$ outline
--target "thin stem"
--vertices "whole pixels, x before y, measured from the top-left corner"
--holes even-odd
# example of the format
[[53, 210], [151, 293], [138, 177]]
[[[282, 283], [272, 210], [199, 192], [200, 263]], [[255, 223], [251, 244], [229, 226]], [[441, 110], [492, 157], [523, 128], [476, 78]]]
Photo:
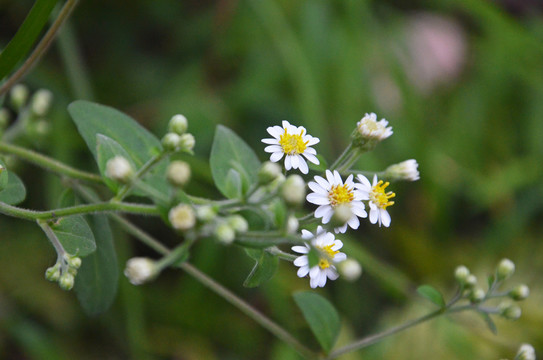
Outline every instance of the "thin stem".
[[332, 171], [338, 168], [345, 159], [349, 157], [353, 149], [353, 145], [351, 142], [339, 157], [338, 157], [330, 167], [331, 172]]
[[117, 194], [113, 199], [116, 201], [121, 201], [127, 194], [141, 177], [155, 165], [165, 157], [166, 153], [163, 152], [153, 157], [144, 164], [134, 175], [133, 181], [125, 185], [121, 188]]
[[79, 0], [68, 0], [63, 7], [56, 19], [32, 53], [17, 71], [10, 76], [0, 88], [0, 96], [4, 95], [14, 85], [29, 71], [47, 50], [54, 39], [60, 28], [70, 15], [77, 4]]
[[66, 252], [62, 245], [55, 234], [51, 228], [46, 222], [41, 220], [37, 220], [37, 224], [39, 225], [46, 235], [55, 249], [56, 252], [59, 259], [61, 259], [64, 254], [66, 254]]
[[79, 205], [70, 207], [46, 211], [35, 211], [17, 207], [0, 202], [0, 212], [6, 215], [28, 220], [36, 220], [38, 219], [45, 220], [74, 215], [104, 212], [119, 211], [143, 215], [158, 215], [158, 211], [156, 207], [151, 205], [128, 203], [106, 202]]
[[305, 346], [284, 329], [261, 313], [256, 310], [243, 300], [227, 289], [190, 264], [185, 262], [180, 265], [181, 268], [211, 290], [219, 295], [243, 312], [280, 339], [294, 348], [299, 353], [306, 358], [316, 358], [317, 354]]
[[292, 262], [293, 261], [299, 256], [296, 256], [296, 255], [284, 252], [275, 246], [265, 249], [267, 252], [280, 258], [281, 259]]
[[103, 183], [101, 177], [95, 174], [82, 171], [71, 167], [59, 161], [25, 148], [15, 145], [0, 141], [0, 152], [11, 154], [37, 165], [47, 170], [73, 178], [96, 183]]

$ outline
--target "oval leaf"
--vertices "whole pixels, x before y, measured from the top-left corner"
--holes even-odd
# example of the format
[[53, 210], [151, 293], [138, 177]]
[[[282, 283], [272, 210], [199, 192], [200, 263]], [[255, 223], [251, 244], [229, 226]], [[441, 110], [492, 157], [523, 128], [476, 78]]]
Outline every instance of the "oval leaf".
[[97, 315], [106, 311], [111, 305], [115, 298], [118, 286], [118, 279], [119, 275], [117, 259], [112, 235], [106, 215], [94, 215], [89, 218], [89, 222], [92, 229], [96, 236], [96, 242], [97, 250], [83, 260], [81, 268], [79, 269], [74, 288], [80, 303], [85, 312], [90, 315]]
[[427, 299], [441, 308], [445, 308], [446, 304], [442, 295], [438, 290], [433, 287], [429, 285], [423, 285], [417, 288], [417, 292], [423, 297]]
[[0, 160], [0, 191], [1, 191], [6, 188], [6, 187], [8, 183], [8, 172], [6, 167], [4, 163]]
[[313, 333], [319, 342], [324, 351], [327, 353], [331, 350], [337, 339], [340, 329], [340, 319], [336, 310], [328, 300], [317, 294], [309, 291], [307, 292], [298, 292], [293, 295], [295, 301], [297, 305], [301, 310], [305, 319], [309, 325]]
[[4, 170], [3, 173], [7, 173], [7, 183], [3, 190], [0, 190], [0, 201], [10, 205], [14, 205], [18, 204], [24, 200], [26, 196], [26, 191], [25, 187], [23, 183], [18, 176], [8, 170]]
[[49, 225], [66, 251], [70, 254], [74, 255], [76, 254], [82, 257], [89, 255], [96, 250], [96, 245], [94, 236], [91, 229], [83, 217], [79, 215], [62, 218]]
[[260, 166], [260, 162], [252, 149], [237, 135], [231, 130], [223, 126], [219, 125], [216, 130], [211, 152], [210, 161], [212, 176], [217, 187], [221, 193], [227, 197], [230, 197], [231, 193], [228, 182], [228, 174], [232, 169], [238, 172], [241, 178], [242, 188], [242, 194], [246, 193], [251, 186], [257, 182], [257, 176]]
[[256, 262], [251, 272], [246, 279], [243, 285], [250, 288], [259, 286], [262, 283], [267, 281], [272, 278], [276, 271], [278, 266], [278, 257], [274, 256], [266, 251], [264, 250], [246, 249], [247, 254], [256, 261]]

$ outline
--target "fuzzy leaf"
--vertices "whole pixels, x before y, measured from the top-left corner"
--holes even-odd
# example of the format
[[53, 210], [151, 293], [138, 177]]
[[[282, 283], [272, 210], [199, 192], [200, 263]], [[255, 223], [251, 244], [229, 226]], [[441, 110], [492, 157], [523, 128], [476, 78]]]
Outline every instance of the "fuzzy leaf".
[[298, 292], [293, 295], [297, 305], [301, 310], [305, 319], [313, 333], [326, 353], [330, 351], [336, 342], [340, 328], [340, 318], [336, 310], [328, 300], [317, 294], [309, 291], [307, 292]]
[[276, 271], [279, 263], [278, 257], [274, 256], [266, 251], [264, 250], [246, 249], [247, 254], [256, 261], [256, 262], [251, 272], [246, 279], [243, 285], [250, 288], [259, 286], [262, 283], [267, 281], [272, 278]]
[[106, 215], [94, 215], [89, 217], [90, 224], [96, 236], [97, 251], [83, 259], [82, 265], [79, 270], [74, 288], [78, 299], [85, 312], [90, 315], [97, 315], [106, 311], [112, 304], [116, 296], [119, 275], [117, 259], [112, 235]]
[[433, 287], [429, 285], [423, 285], [417, 288], [417, 292], [423, 297], [427, 299], [441, 308], [445, 308], [446, 304], [442, 295], [438, 290]]
[[6, 188], [6, 187], [8, 184], [8, 171], [5, 164], [0, 159], [0, 191], [1, 191]]
[[4, 188], [0, 192], [0, 201], [10, 205], [15, 205], [21, 202], [25, 199], [26, 195], [26, 191], [25, 187], [23, 183], [17, 175], [4, 169], [3, 173], [7, 173], [7, 183]]
[[73, 216], [65, 217], [59, 219], [49, 225], [64, 248], [69, 254], [84, 257], [90, 254], [96, 250], [95, 238], [91, 229], [85, 220], [82, 215], [77, 215]]
[[233, 199], [242, 197], [242, 180], [239, 172], [233, 169], [229, 169], [225, 181], [225, 187], [224, 189], [226, 197]]
[[245, 194], [251, 186], [257, 182], [257, 176], [260, 166], [260, 162], [252, 149], [237, 135], [231, 130], [223, 126], [219, 125], [216, 130], [211, 152], [210, 161], [212, 176], [217, 187], [222, 194], [231, 198], [232, 194], [231, 190], [228, 184], [228, 174], [232, 169], [238, 172], [240, 176], [242, 194]]
[[481, 315], [488, 327], [491, 332], [495, 335], [498, 333], [497, 328], [494, 322], [490, 316], [488, 315], [490, 314], [480, 312]]

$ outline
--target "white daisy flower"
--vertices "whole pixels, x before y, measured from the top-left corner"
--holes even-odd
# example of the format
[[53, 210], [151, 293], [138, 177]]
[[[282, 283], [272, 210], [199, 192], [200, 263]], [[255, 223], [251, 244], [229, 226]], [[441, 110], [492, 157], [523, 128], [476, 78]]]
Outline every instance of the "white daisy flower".
[[[332, 233], [324, 231], [322, 227], [318, 225], [316, 235], [307, 230], [302, 230], [302, 238], [306, 240], [310, 241], [311, 245], [306, 243], [305, 246], [293, 246], [292, 249], [295, 253], [304, 254], [294, 260], [294, 265], [299, 267], [297, 272], [297, 276], [302, 278], [309, 274], [311, 288], [322, 287], [326, 284], [327, 279], [334, 280], [339, 277], [335, 264], [340, 262], [346, 260], [346, 255], [338, 250], [343, 246], [342, 240], [336, 240]], [[318, 253], [318, 263], [310, 267], [309, 254], [312, 246]]]
[[285, 166], [286, 170], [295, 169], [299, 168], [302, 173], [308, 174], [308, 166], [305, 159], [313, 163], [318, 165], [319, 161], [316, 156], [316, 151], [311, 146], [317, 144], [320, 140], [317, 138], [307, 134], [304, 127], [297, 127], [292, 125], [285, 119], [282, 123], [282, 127], [278, 126], [268, 127], [267, 131], [273, 138], [262, 139], [262, 142], [270, 145], [265, 148], [265, 152], [271, 153], [270, 161], [275, 162], [281, 160], [285, 154]]
[[395, 197], [395, 193], [391, 192], [385, 192], [386, 187], [388, 187], [389, 182], [383, 183], [382, 179], [378, 181], [376, 174], [374, 176], [372, 185], [364, 175], [358, 175], [357, 177], [360, 182], [354, 185], [362, 194], [364, 200], [369, 200], [370, 213], [369, 214], [369, 219], [372, 224], [379, 223], [379, 226], [383, 225], [386, 227], [390, 226], [391, 218], [386, 208], [394, 204], [394, 201], [390, 201], [391, 198]]
[[308, 194], [306, 198], [308, 202], [319, 205], [315, 212], [315, 218], [322, 218], [322, 223], [327, 224], [331, 219], [334, 213], [334, 209], [340, 205], [344, 205], [349, 207], [352, 213], [351, 217], [344, 225], [334, 229], [337, 234], [339, 232], [344, 233], [347, 229], [347, 225], [354, 229], [358, 229], [360, 222], [358, 217], [367, 217], [364, 204], [361, 200], [363, 200], [363, 194], [356, 190], [353, 180], [353, 175], [349, 175], [344, 184], [340, 175], [337, 171], [332, 172], [326, 169], [326, 179], [320, 176], [314, 176], [315, 182], [308, 182], [309, 188], [315, 192]]
[[393, 134], [392, 127], [387, 127], [388, 121], [384, 119], [377, 121], [377, 117], [375, 113], [366, 113], [364, 117], [357, 123], [357, 130], [362, 137], [368, 139], [375, 139], [381, 141], [387, 138]]

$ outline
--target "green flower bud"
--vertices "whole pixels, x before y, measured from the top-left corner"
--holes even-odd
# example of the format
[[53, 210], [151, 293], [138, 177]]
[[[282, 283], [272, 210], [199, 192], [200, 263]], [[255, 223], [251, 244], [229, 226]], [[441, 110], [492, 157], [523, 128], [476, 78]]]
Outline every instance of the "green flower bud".
[[69, 266], [75, 269], [79, 269], [81, 267], [82, 263], [82, 261], [80, 257], [79, 257], [73, 256], [75, 257], [70, 257], [70, 259], [68, 261]]
[[500, 315], [506, 319], [511, 320], [516, 320], [520, 318], [522, 312], [520, 308], [516, 305], [506, 304], [508, 303], [503, 303], [499, 305], [500, 311]]
[[60, 278], [59, 281], [59, 285], [63, 290], [68, 291], [72, 289], [74, 285], [75, 281], [75, 279], [74, 275], [73, 275], [68, 272], [69, 273], [63, 273]]
[[214, 234], [218, 241], [226, 245], [228, 245], [232, 243], [235, 239], [235, 232], [229, 224], [225, 222], [224, 222], [220, 224], [215, 228]]
[[177, 114], [172, 117], [169, 123], [168, 127], [169, 131], [177, 134], [180, 135], [184, 134], [187, 131], [188, 127], [188, 122], [185, 116], [181, 115], [182, 114]]
[[461, 265], [456, 268], [455, 271], [454, 275], [459, 284], [463, 285], [467, 282], [468, 276], [469, 278], [470, 273], [469, 269], [465, 266]]
[[34, 114], [41, 117], [47, 114], [51, 106], [53, 98], [52, 92], [46, 89], [39, 89], [33, 96], [31, 102], [31, 109]]
[[519, 349], [516, 355], [515, 360], [536, 360], [535, 350], [534, 349], [532, 345], [528, 344], [522, 344]]
[[270, 162], [268, 161], [263, 163], [258, 173], [258, 179], [260, 184], [264, 185], [269, 183], [273, 181], [277, 178], [282, 175], [282, 171], [280, 166], [276, 163]]
[[173, 152], [178, 150], [180, 146], [181, 141], [181, 137], [177, 133], [169, 132], [162, 138], [161, 142], [165, 150], [168, 151]]
[[170, 210], [168, 216], [170, 222], [173, 228], [180, 231], [185, 231], [190, 229], [194, 227], [196, 223], [196, 217], [193, 209], [190, 205], [184, 204], [180, 204]]
[[187, 153], [192, 153], [193, 150], [195, 145], [195, 139], [193, 135], [189, 133], [186, 133], [180, 136], [180, 142], [179, 149], [182, 151], [189, 152]]
[[18, 85], [13, 86], [11, 90], [10, 91], [10, 101], [13, 107], [17, 110], [21, 109], [26, 103], [28, 99], [29, 91], [27, 87], [25, 85], [21, 84], [16, 84]]
[[180, 188], [186, 185], [190, 179], [191, 175], [191, 170], [189, 164], [183, 161], [176, 160], [178, 161], [173, 161], [169, 164], [167, 172], [167, 179], [172, 185]]
[[344, 225], [352, 218], [353, 214], [349, 205], [347, 204], [341, 204], [337, 206], [334, 209], [333, 215], [331, 221], [331, 226], [336, 227], [340, 227]]
[[389, 178], [394, 181], [402, 180], [405, 181], [415, 181], [420, 179], [420, 175], [418, 169], [418, 164], [416, 160], [410, 159], [397, 164], [392, 165], [388, 167], [385, 171], [385, 177]]
[[286, 226], [286, 230], [288, 234], [293, 234], [297, 233], [299, 227], [299, 223], [298, 219], [294, 216], [293, 217], [292, 215], [288, 217]]
[[228, 224], [231, 226], [236, 233], [243, 233], [248, 231], [249, 226], [247, 221], [243, 216], [239, 215], [234, 215], [230, 216], [226, 219]]
[[56, 263], [54, 266], [48, 268], [46, 271], [45, 275], [46, 279], [52, 282], [57, 282], [60, 278], [61, 273], [60, 271], [60, 267], [61, 267], [60, 263]]
[[359, 262], [355, 260], [348, 258], [337, 265], [339, 272], [344, 279], [348, 281], [355, 281], [361, 276], [362, 272], [362, 268]]
[[109, 178], [113, 180], [118, 182], [125, 183], [129, 182], [132, 177], [134, 172], [130, 163], [125, 157], [117, 155], [107, 161], [106, 166], [105, 175]]
[[514, 300], [519, 301], [526, 299], [529, 296], [530, 292], [529, 287], [524, 284], [520, 284], [511, 290], [508, 295]]
[[209, 222], [216, 218], [217, 214], [217, 212], [215, 208], [211, 206], [205, 205], [201, 205], [203, 206], [198, 206], [196, 209], [196, 215], [197, 219], [205, 223]]
[[282, 185], [280, 193], [286, 204], [295, 207], [300, 205], [304, 203], [305, 199], [306, 191], [306, 185], [303, 179], [300, 175], [289, 175], [285, 181]]
[[140, 285], [153, 279], [156, 275], [156, 269], [155, 262], [148, 258], [140, 257], [136, 257], [128, 260], [124, 272], [125, 276], [127, 277], [131, 284], [136, 285]]
[[471, 274], [466, 278], [466, 280], [465, 284], [466, 288], [473, 288], [477, 283], [477, 279], [475, 275]]
[[470, 297], [470, 301], [474, 303], [479, 303], [483, 301], [486, 295], [485, 291], [482, 288], [476, 287], [471, 291]]
[[496, 271], [496, 277], [498, 281], [502, 281], [512, 276], [515, 271], [515, 265], [511, 260], [507, 259], [502, 259], [499, 264]]

